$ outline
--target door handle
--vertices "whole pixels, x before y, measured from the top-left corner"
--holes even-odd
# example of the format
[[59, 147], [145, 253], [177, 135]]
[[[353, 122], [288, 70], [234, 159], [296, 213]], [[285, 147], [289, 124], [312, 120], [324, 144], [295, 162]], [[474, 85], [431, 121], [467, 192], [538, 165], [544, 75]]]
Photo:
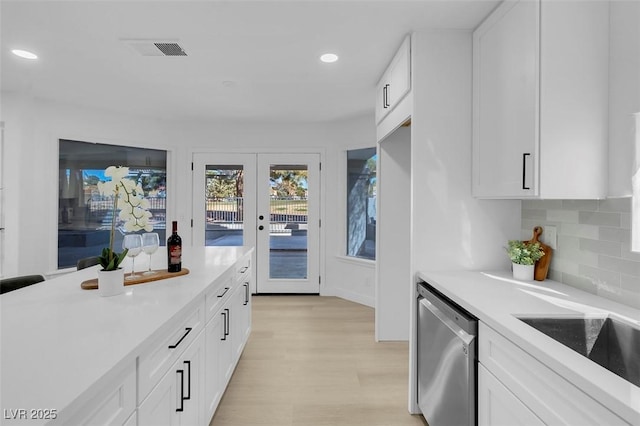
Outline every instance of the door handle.
[[176, 371], [177, 375], [180, 375], [180, 387], [181, 391], [180, 400], [180, 407], [176, 408], [176, 412], [183, 412], [184, 410], [184, 370], [180, 369]]
[[527, 156], [532, 155], [529, 153], [523, 153], [522, 160], [522, 189], [525, 190], [530, 190], [531, 188], [527, 186], [526, 185], [526, 162]]
[[191, 361], [186, 359], [183, 363], [187, 366], [188, 370], [187, 371], [187, 395], [182, 397], [185, 400], [190, 400], [191, 386]]
[[223, 335], [220, 340], [226, 340], [227, 334], [227, 315], [228, 309], [225, 309], [225, 312], [221, 312], [221, 314], [223, 317], [224, 322], [223, 325]]
[[386, 109], [386, 100], [387, 92], [387, 88], [386, 84], [383, 88], [382, 104], [384, 109]]
[[183, 335], [179, 340], [178, 342], [173, 345], [169, 345], [168, 347], [169, 349], [173, 349], [177, 348], [179, 344], [183, 341], [192, 330], [191, 326], [184, 329], [186, 331]]
[[389, 107], [390, 107], [389, 98], [390, 88], [390, 84], [386, 84], [385, 87], [385, 92], [384, 107], [385, 109]]

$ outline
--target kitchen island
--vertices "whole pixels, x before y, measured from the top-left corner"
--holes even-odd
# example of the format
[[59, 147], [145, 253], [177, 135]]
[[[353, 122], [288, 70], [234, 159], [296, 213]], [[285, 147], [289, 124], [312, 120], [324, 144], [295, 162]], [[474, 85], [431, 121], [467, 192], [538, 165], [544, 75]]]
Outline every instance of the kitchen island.
[[[552, 424], [587, 425], [640, 424], [640, 388], [522, 321], [528, 318], [610, 318], [638, 329], [640, 325], [640, 311], [635, 309], [551, 280], [541, 282], [513, 280], [509, 271], [487, 272], [465, 271], [437, 272], [418, 272], [417, 279], [426, 282], [478, 318], [479, 322], [478, 341], [479, 358], [478, 411], [478, 425], [505, 424]], [[416, 363], [415, 354], [412, 365]]]
[[[188, 248], [183, 248], [183, 267], [189, 268], [189, 274], [173, 278], [125, 287], [125, 293], [110, 297], [100, 297], [97, 290], [83, 290], [80, 286], [83, 281], [97, 277], [98, 266], [71, 273], [0, 296], [1, 320], [1, 392], [2, 424], [155, 424], [162, 416], [187, 416], [190, 424], [208, 424], [243, 348], [250, 330], [251, 249], [240, 247], [216, 247]], [[152, 269], [166, 268], [166, 254], [161, 250], [152, 258]], [[226, 353], [222, 358], [217, 350]]]

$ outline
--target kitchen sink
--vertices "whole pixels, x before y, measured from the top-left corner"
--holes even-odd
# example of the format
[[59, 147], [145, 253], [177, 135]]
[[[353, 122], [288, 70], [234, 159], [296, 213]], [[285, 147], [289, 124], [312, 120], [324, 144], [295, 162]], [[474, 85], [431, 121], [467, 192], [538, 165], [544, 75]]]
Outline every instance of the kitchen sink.
[[609, 317], [579, 318], [569, 317], [554, 318], [546, 317], [542, 318], [536, 317], [532, 318], [520, 317], [520, 320], [539, 331], [577, 352], [636, 386], [640, 386], [640, 329]]

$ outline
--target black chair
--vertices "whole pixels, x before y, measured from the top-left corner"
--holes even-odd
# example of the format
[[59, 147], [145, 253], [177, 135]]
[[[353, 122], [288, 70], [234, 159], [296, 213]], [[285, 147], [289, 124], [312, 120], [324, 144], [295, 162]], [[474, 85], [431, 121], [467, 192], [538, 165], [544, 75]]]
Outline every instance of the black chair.
[[82, 258], [84, 259], [79, 259], [77, 262], [77, 270], [79, 270], [87, 268], [96, 265], [100, 263], [99, 258], [98, 256], [91, 256], [93, 257]]
[[0, 280], [0, 294], [2, 294], [25, 287], [44, 281], [46, 279], [41, 275], [25, 275], [27, 276], [22, 276], [4, 279]]

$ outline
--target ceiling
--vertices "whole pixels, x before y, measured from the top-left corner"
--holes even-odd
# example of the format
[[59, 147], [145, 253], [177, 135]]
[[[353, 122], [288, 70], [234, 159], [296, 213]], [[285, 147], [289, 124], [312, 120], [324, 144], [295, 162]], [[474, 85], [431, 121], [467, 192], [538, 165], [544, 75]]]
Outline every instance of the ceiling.
[[[280, 122], [311, 122], [328, 121], [373, 113], [375, 84], [403, 39], [410, 31], [437, 28], [473, 29], [500, 2], [491, 0], [446, 0], [382, 1], [351, 0], [243, 1], [190, 0], [62, 1], [0, 0], [1, 86], [2, 91], [25, 93], [34, 97], [158, 118], [163, 120], [200, 121], [234, 120]], [[125, 41], [132, 39], [178, 42], [188, 56], [142, 56]], [[31, 50], [40, 57], [34, 61], [18, 58], [9, 52], [16, 48]], [[332, 65], [319, 62], [319, 55], [327, 52], [337, 53], [341, 59]]]

